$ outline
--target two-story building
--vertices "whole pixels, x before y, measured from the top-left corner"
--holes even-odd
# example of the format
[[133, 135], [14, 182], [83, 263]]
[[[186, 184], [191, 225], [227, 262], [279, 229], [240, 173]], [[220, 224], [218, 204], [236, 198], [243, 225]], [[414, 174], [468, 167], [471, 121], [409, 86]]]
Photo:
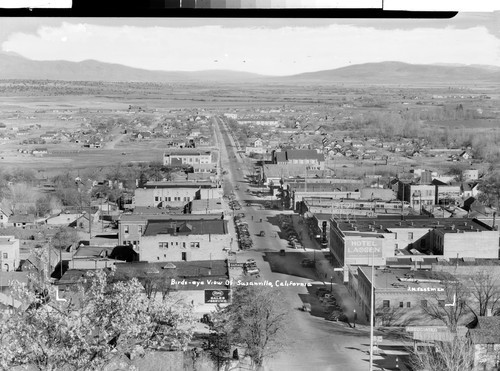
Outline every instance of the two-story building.
[[0, 271], [15, 271], [19, 267], [20, 261], [20, 241], [13, 236], [0, 236]]
[[227, 251], [230, 247], [231, 242], [231, 238], [228, 232], [227, 221], [220, 219], [205, 219], [201, 218], [197, 219], [192, 218], [185, 220], [180, 219], [162, 220], [148, 220], [142, 236], [138, 251], [139, 255], [141, 261], [156, 262], [186, 261], [197, 260], [222, 260], [227, 259]]

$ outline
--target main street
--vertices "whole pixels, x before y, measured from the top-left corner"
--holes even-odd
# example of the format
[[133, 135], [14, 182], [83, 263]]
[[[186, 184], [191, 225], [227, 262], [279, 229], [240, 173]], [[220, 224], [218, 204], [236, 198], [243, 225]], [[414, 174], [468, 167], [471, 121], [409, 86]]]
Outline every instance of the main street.
[[[349, 371], [368, 370], [368, 359], [369, 339], [367, 332], [349, 328], [342, 324], [327, 321], [316, 313], [310, 313], [299, 310], [308, 297], [307, 287], [288, 286], [286, 287], [274, 287], [275, 290], [280, 290], [290, 311], [291, 320], [288, 326], [288, 347], [266, 363], [266, 370], [272, 371], [291, 370], [342, 370], [349, 369]], [[226, 172], [224, 182], [224, 194], [228, 195], [233, 194], [243, 208], [236, 213], [244, 212], [254, 244], [251, 249], [237, 253], [237, 260], [243, 262], [250, 258], [255, 259], [261, 272], [259, 279], [275, 283], [276, 279], [282, 282], [309, 283], [330, 289], [330, 284], [325, 286], [316, 276], [316, 272], [311, 268], [305, 268], [300, 265], [303, 252], [286, 248], [287, 241], [277, 237], [278, 225], [270, 223], [280, 213], [291, 214], [291, 211], [281, 211], [266, 209], [255, 206], [246, 206], [246, 200], [260, 200], [246, 192], [249, 185], [244, 176], [243, 170], [245, 166], [244, 160], [235, 148], [236, 143], [229, 135], [222, 119], [214, 117], [222, 168]], [[263, 230], [266, 237], [256, 236]], [[279, 254], [283, 248], [286, 252], [285, 257]]]

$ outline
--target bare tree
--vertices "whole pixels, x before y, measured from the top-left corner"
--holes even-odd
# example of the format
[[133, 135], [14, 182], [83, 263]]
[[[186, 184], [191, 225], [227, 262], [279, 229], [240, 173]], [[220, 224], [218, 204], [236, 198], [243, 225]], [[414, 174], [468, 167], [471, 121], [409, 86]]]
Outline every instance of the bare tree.
[[457, 326], [471, 314], [471, 308], [466, 304], [467, 300], [470, 296], [470, 292], [463, 284], [457, 281], [443, 281], [444, 291], [439, 291], [431, 293], [431, 298], [435, 300], [428, 300], [428, 305], [422, 308], [427, 315], [434, 319], [442, 321], [452, 332], [456, 332]]
[[476, 301], [477, 309], [473, 311], [477, 313], [478, 316], [486, 316], [489, 309], [493, 314], [498, 308], [500, 297], [500, 283], [497, 276], [490, 270], [482, 270], [470, 277], [469, 281], [470, 283], [469, 290], [471, 295]]
[[474, 348], [467, 337], [462, 337], [456, 336], [450, 341], [441, 341], [435, 342], [434, 347], [426, 347], [421, 351], [412, 352], [411, 362], [414, 369], [418, 371], [455, 371], [472, 370], [474, 363]]

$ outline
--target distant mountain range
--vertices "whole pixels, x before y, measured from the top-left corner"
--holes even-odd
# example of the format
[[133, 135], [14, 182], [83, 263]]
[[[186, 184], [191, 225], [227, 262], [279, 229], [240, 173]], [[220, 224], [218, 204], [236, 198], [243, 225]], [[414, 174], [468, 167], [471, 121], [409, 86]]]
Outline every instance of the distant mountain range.
[[307, 83], [355, 83], [378, 84], [406, 84], [429, 83], [459, 84], [492, 83], [497, 84], [500, 80], [500, 66], [439, 64], [425, 65], [418, 65], [396, 62], [368, 63], [321, 71], [305, 73], [282, 77], [260, 75], [246, 72], [222, 70], [212, 70], [192, 72], [174, 71], [156, 71], [133, 68], [118, 64], [105, 63], [93, 60], [88, 60], [80, 62], [58, 61], [36, 61], [28, 59], [13, 53], [0, 53], [0, 79], [62, 80], [69, 81], [103, 81], [185, 83], [205, 82], [236, 83], [241, 82], [302, 84]]

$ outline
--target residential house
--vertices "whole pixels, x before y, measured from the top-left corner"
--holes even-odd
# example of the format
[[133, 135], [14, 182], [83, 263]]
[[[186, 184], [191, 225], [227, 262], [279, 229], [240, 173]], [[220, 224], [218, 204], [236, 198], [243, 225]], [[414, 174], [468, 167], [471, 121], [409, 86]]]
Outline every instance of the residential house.
[[48, 152], [47, 148], [35, 148], [32, 152], [32, 154], [36, 156], [38, 155], [38, 156], [47, 154]]
[[76, 220], [80, 218], [83, 214], [82, 212], [76, 212], [72, 213], [68, 212], [63, 212], [59, 214], [52, 216], [47, 219], [46, 220], [46, 224], [49, 225], [68, 226], [74, 224]]
[[9, 214], [2, 209], [0, 207], [0, 227], [6, 227], [8, 223]]
[[35, 226], [35, 215], [33, 214], [14, 214], [9, 217], [7, 225], [8, 226], [25, 229], [28, 228], [28, 229], [36, 227]]

